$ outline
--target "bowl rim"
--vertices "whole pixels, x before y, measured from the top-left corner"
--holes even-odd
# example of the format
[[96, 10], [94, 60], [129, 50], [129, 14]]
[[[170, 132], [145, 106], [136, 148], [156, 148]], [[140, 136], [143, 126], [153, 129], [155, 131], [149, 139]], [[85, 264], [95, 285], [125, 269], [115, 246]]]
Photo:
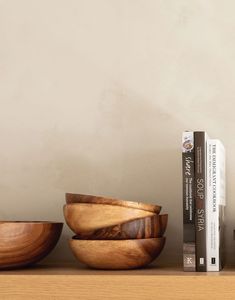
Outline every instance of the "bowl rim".
[[73, 236], [71, 237], [73, 238], [69, 238], [70, 243], [72, 241], [77, 241], [94, 242], [116, 242], [114, 243], [118, 242], [133, 241], [137, 242], [141, 241], [154, 240], [158, 239], [159, 240], [166, 240], [166, 237], [165, 236], [152, 238], [135, 239], [130, 239], [114, 240], [104, 240], [106, 239], [100, 240], [92, 240], [78, 239], [74, 238], [77, 236], [75, 235]]
[[74, 204], [80, 204], [84, 203], [91, 204], [101, 204], [108, 205], [119, 206], [143, 210], [159, 214], [161, 210], [162, 207], [158, 205], [145, 203], [142, 202], [125, 200], [110, 197], [102, 196], [98, 196], [86, 194], [66, 193], [65, 196], [66, 203], [67, 205]]

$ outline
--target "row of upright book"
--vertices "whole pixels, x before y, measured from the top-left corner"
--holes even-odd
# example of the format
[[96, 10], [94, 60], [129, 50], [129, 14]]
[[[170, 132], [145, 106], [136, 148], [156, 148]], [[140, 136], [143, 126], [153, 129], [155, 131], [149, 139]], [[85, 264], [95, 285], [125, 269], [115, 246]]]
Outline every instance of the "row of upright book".
[[183, 257], [184, 271], [197, 271], [201, 272], [208, 271], [217, 271], [221, 270], [224, 264], [223, 250], [224, 226], [225, 192], [225, 150], [223, 145], [220, 140], [209, 138], [205, 131], [185, 131], [182, 135], [182, 160], [183, 182]]

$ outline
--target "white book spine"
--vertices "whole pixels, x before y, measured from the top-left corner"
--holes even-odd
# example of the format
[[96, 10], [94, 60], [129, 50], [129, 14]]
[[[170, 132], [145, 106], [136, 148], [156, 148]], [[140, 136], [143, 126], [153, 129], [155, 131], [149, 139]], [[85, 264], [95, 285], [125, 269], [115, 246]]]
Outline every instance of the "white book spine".
[[207, 212], [206, 217], [207, 218], [206, 223], [207, 265], [207, 271], [219, 271], [221, 267], [221, 262], [220, 243], [222, 231], [220, 230], [221, 208], [225, 206], [225, 163], [224, 150], [223, 146], [219, 140], [209, 139], [207, 142], [207, 195], [206, 208]]

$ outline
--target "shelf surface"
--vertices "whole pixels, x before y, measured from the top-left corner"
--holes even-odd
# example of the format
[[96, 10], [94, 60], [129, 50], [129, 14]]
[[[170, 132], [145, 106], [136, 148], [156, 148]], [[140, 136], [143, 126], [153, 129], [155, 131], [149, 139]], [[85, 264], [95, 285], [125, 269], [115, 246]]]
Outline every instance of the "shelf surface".
[[162, 275], [173, 276], [220, 276], [235, 275], [235, 268], [226, 268], [220, 272], [183, 272], [182, 266], [157, 266], [151, 265], [145, 268], [130, 270], [97, 270], [88, 268], [85, 266], [76, 264], [77, 263], [49, 264], [38, 264], [34, 266], [26, 268], [21, 269], [7, 270], [0, 270], [0, 276], [13, 275], [25, 275], [29, 276], [34, 275], [75, 275], [79, 276], [84, 275], [100, 275], [105, 276], [116, 275], [114, 276], [126, 275], [130, 276], [135, 275], [140, 275], [138, 276], [147, 275], [158, 276]]
[[221, 272], [195, 273], [189, 273], [183, 272], [181, 267], [164, 267], [150, 266], [144, 269], [125, 271], [113, 271], [93, 270], [81, 267], [75, 264], [49, 265], [40, 265], [30, 268], [18, 270], [0, 271], [0, 299], [42, 299], [79, 299], [123, 299], [174, 299], [186, 300], [191, 299], [206, 299], [213, 296], [213, 300], [218, 299], [235, 299], [235, 268], [225, 269]]

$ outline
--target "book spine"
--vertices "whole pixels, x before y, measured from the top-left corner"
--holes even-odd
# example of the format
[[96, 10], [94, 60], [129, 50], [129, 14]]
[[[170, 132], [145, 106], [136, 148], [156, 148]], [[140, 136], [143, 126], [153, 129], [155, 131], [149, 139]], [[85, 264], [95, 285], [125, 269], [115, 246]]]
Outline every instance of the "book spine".
[[200, 272], [206, 271], [206, 212], [205, 208], [206, 196], [206, 132], [194, 132], [195, 154], [195, 197], [196, 213], [195, 217], [196, 237], [196, 270]]
[[183, 186], [183, 261], [184, 271], [196, 271], [196, 266], [195, 243], [195, 214], [194, 191], [194, 139], [193, 132], [184, 132], [182, 136], [182, 164]]
[[218, 271], [222, 268], [223, 264], [223, 257], [222, 253], [223, 247], [223, 235], [224, 219], [225, 197], [225, 155], [223, 146], [219, 140], [208, 140], [207, 147], [208, 145], [208, 176], [207, 183], [208, 187], [207, 194], [207, 201], [208, 205], [207, 212], [208, 212], [206, 222], [207, 226], [207, 271]]
[[219, 216], [218, 209], [218, 205], [217, 201], [218, 201], [217, 195], [218, 185], [217, 180], [218, 182], [218, 160], [217, 145], [216, 141], [208, 139], [207, 144], [207, 195], [206, 210], [207, 214], [206, 217], [206, 221], [207, 227], [206, 225], [207, 247], [207, 271], [219, 271], [219, 255], [218, 230], [219, 226], [218, 221]]
[[218, 172], [219, 176], [219, 182], [218, 189], [219, 187], [218, 196], [218, 200], [219, 206], [218, 204], [219, 221], [219, 225], [217, 229], [219, 233], [218, 240], [219, 247], [218, 248], [220, 261], [219, 262], [219, 267], [220, 271], [224, 266], [225, 262], [225, 252], [224, 254], [225, 245], [224, 241], [225, 237], [225, 216], [226, 196], [226, 156], [225, 149], [222, 143], [220, 142], [219, 154], [220, 164], [220, 168]]

